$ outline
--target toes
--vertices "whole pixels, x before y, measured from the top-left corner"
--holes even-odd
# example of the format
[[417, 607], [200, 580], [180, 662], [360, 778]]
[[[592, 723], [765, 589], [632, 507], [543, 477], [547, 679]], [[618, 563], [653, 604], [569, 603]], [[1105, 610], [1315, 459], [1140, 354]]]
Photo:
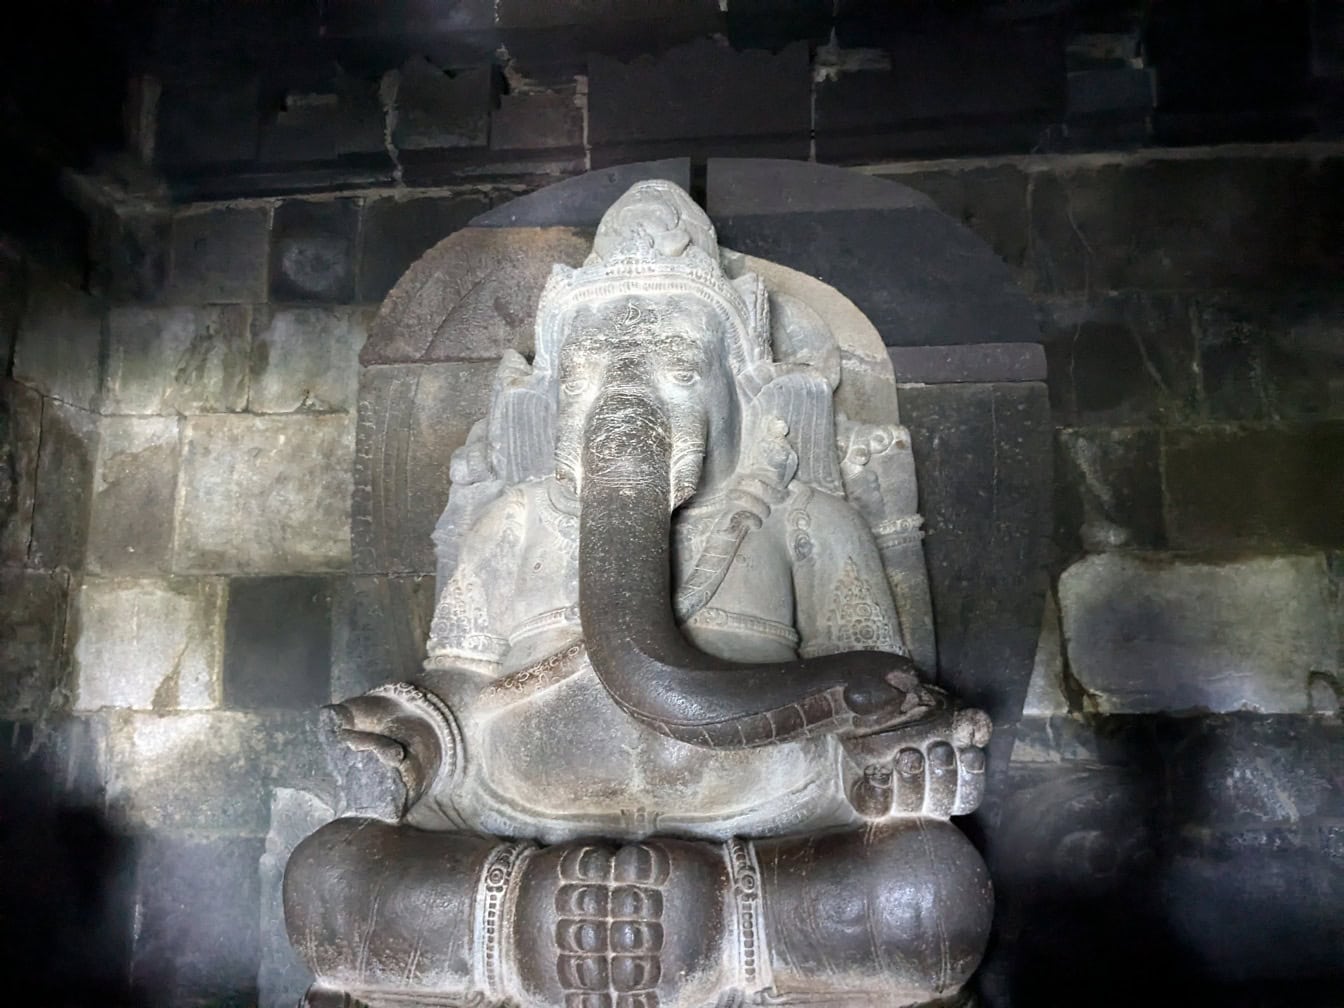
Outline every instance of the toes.
[[950, 744], [940, 741], [930, 745], [927, 750], [927, 774], [925, 810], [928, 815], [943, 818], [950, 816], [956, 802], [958, 777], [956, 752]]
[[984, 750], [974, 747], [968, 747], [959, 750], [960, 770], [956, 798], [952, 811], [953, 815], [969, 814], [979, 807], [984, 794], [986, 761]]
[[897, 811], [912, 814], [922, 813], [924, 809], [925, 793], [925, 758], [920, 750], [913, 748], [905, 748], [898, 753], [895, 761], [896, 781], [894, 806]]

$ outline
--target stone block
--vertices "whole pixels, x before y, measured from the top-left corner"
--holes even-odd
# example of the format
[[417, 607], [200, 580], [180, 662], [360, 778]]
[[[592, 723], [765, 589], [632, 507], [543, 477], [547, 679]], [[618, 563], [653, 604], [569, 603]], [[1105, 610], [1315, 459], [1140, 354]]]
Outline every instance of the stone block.
[[1188, 300], [1184, 296], [1147, 292], [1121, 292], [1080, 298], [1050, 299], [1040, 302], [1042, 334], [1045, 343], [1052, 403], [1061, 422], [1109, 425], [1129, 425], [1178, 422], [1199, 413], [1200, 390]]
[[353, 410], [356, 400], [359, 353], [367, 337], [372, 313], [370, 309], [342, 307], [279, 308], [258, 306], [253, 312], [247, 408], [252, 413], [321, 412]]
[[29, 546], [29, 563], [35, 567], [77, 570], [83, 568], [90, 512], [91, 489], [98, 442], [98, 419], [94, 414], [49, 398], [43, 406], [41, 437], [36, 475], [31, 542]]
[[898, 384], [936, 384], [1014, 382], [1043, 382], [1047, 376], [1045, 352], [1038, 343], [1014, 343], [1010, 344], [978, 344], [955, 346], [913, 347], [889, 347], [887, 352]]
[[67, 574], [7, 569], [0, 569], [0, 669], [0, 718], [10, 721], [46, 721], [49, 715], [67, 706], [69, 698], [65, 638], [69, 578]]
[[183, 174], [211, 165], [245, 163], [254, 159], [257, 152], [259, 110], [261, 106], [261, 79], [259, 73], [235, 70], [219, 59], [198, 61], [182, 60], [166, 78], [158, 103], [157, 130], [154, 148], [158, 165], [172, 174]]
[[337, 593], [334, 611], [331, 700], [340, 701], [386, 683], [417, 680], [425, 657], [425, 650], [435, 603], [435, 578], [431, 575], [415, 576], [356, 576], [345, 582]]
[[349, 506], [353, 421], [343, 414], [277, 416], [204, 416], [185, 420], [174, 565], [178, 572], [273, 573], [337, 571], [349, 568]]
[[171, 266], [165, 295], [173, 304], [205, 304], [217, 302], [257, 302], [265, 300], [267, 287], [268, 237], [271, 212], [265, 207], [227, 207], [215, 209], [179, 212], [173, 219], [171, 241]]
[[938, 169], [906, 172], [883, 176], [927, 195], [940, 210], [962, 223], [981, 238], [1014, 270], [1024, 270], [1028, 260], [1028, 175], [1014, 165], [1002, 165], [993, 167]]
[[17, 382], [0, 379], [0, 564], [21, 564], [26, 560], [31, 539], [43, 402], [39, 393]]
[[77, 593], [75, 622], [71, 640], [76, 682], [75, 709], [85, 711], [114, 708], [165, 711], [210, 708], [218, 705], [222, 638], [224, 587], [221, 578], [116, 580], [87, 578]]
[[939, 653], [939, 682], [967, 703], [987, 710], [995, 720], [996, 732], [990, 751], [990, 773], [997, 776], [1007, 766], [1012, 744], [1012, 726], [1020, 716], [1037, 651], [1041, 614], [1047, 586], [1044, 568], [1047, 556], [1052, 475], [1051, 427], [1045, 389], [1039, 382], [1010, 384], [915, 386], [900, 389], [901, 420], [910, 430], [926, 536], [925, 549]]
[[1344, 544], [1344, 422], [1332, 421], [1305, 427], [1291, 428], [1174, 430], [1164, 433], [1167, 529], [1170, 546], [1179, 549], [1299, 548], [1310, 547], [1338, 548]]
[[270, 299], [277, 302], [349, 303], [355, 300], [356, 240], [359, 223], [360, 200], [348, 198], [321, 201], [287, 200], [276, 208], [272, 222], [270, 260]]
[[1060, 545], [1069, 553], [1079, 546], [1090, 553], [1120, 549], [1161, 549], [1166, 544], [1161, 466], [1161, 435], [1157, 430], [1129, 428], [1067, 428], [1059, 431], [1057, 514]]
[[33, 271], [28, 286], [27, 302], [17, 334], [13, 362], [13, 378], [63, 403], [85, 409], [95, 409], [100, 384], [103, 343], [103, 307], [97, 299], [85, 292]]
[[681, 157], [611, 166], [553, 183], [538, 191], [512, 199], [475, 218], [471, 223], [477, 227], [538, 228], [578, 228], [595, 230], [603, 214], [635, 182], [653, 178], [665, 178], [689, 191], [690, 187], [690, 158]]
[[720, 159], [709, 166], [709, 208], [721, 245], [797, 269], [836, 287], [869, 317], [889, 346], [909, 346], [1039, 342], [1040, 335], [1035, 312], [1010, 270], [978, 237], [929, 204], [928, 198], [903, 186], [833, 167], [751, 160], [739, 164]]
[[87, 560], [87, 567], [95, 573], [130, 576], [165, 573], [170, 565], [179, 454], [179, 420], [175, 417], [106, 417], [101, 420], [97, 461], [94, 469]]
[[332, 651], [332, 584], [329, 578], [305, 576], [234, 578], [230, 580], [224, 639], [223, 680], [223, 706], [233, 709], [286, 708], [304, 710], [321, 706], [329, 701]]
[[[1070, 708], [1066, 693], [1062, 639], [1057, 602], [1052, 591], [1047, 593], [1042, 613], [1039, 636], [1030, 680], [1022, 711], [1023, 717], [1051, 717], [1068, 713]], [[1018, 758], [1015, 747], [1013, 759]]]
[[370, 200], [365, 205], [360, 244], [357, 297], [360, 302], [380, 302], [411, 265], [437, 243], [468, 224], [474, 217], [488, 209], [488, 201], [480, 194], [456, 197], [433, 196], [403, 199], [394, 196]]
[[807, 158], [811, 125], [811, 76], [807, 44], [795, 42], [775, 54], [758, 50], [739, 52], [704, 38], [670, 49], [654, 58], [627, 61], [596, 55], [589, 57], [588, 138], [594, 165], [614, 164], [642, 158], [665, 157], [693, 151], [700, 154]]
[[264, 842], [253, 838], [188, 836], [157, 832], [137, 838], [136, 871], [136, 930], [131, 969], [132, 984], [165, 1004], [253, 1004], [256, 995], [260, 908], [259, 864]]
[[126, 213], [105, 208], [93, 220], [93, 241], [96, 249], [94, 268], [98, 286], [112, 302], [153, 302], [159, 299], [167, 278], [171, 228], [171, 215], [159, 211], [148, 213]]
[[1059, 581], [1059, 596], [1069, 669], [1089, 709], [1112, 713], [1174, 711], [1300, 713], [1309, 710], [1309, 679], [1313, 671], [1339, 671], [1338, 620], [1324, 561], [1318, 556], [1293, 556], [1206, 563], [1116, 554], [1087, 557], [1066, 570]]
[[1335, 269], [1320, 240], [1318, 202], [1323, 194], [1311, 164], [1304, 159], [1224, 158], [1147, 160], [1033, 175], [1032, 202], [1033, 268], [1043, 289], [1054, 293], [1138, 288], [1156, 290], [1230, 287], [1272, 288], [1317, 282], [1328, 286]]
[[102, 411], [106, 414], [160, 414], [230, 412], [244, 409], [247, 398], [248, 350], [248, 308], [236, 305], [213, 305], [198, 307], [147, 308], [115, 307], [109, 314], [109, 344], [107, 368], [103, 386]]
[[305, 992], [314, 979], [313, 974], [300, 959], [289, 941], [284, 922], [283, 903], [283, 872], [290, 855], [300, 841], [337, 816], [333, 808], [307, 792], [288, 788], [276, 788], [272, 797], [269, 826], [259, 867], [260, 899], [260, 960], [257, 980], [259, 1008], [289, 1008], [300, 1003]]
[[262, 125], [258, 158], [262, 163], [311, 162], [332, 161], [349, 154], [380, 155], [385, 153], [384, 118], [376, 84], [337, 70], [322, 82], [320, 91], [292, 90], [285, 95], [283, 107]]
[[591, 248], [591, 234], [568, 228], [471, 228], [459, 231], [437, 244], [411, 267], [383, 303], [360, 358], [363, 365], [460, 360], [497, 360], [507, 348], [530, 354], [533, 345], [536, 305], [554, 263], [579, 266]]
[[406, 61], [397, 73], [395, 112], [390, 141], [399, 150], [484, 147], [487, 143], [492, 90], [491, 68], [482, 66], [451, 71], [440, 68], [422, 57], [416, 56]]
[[493, 363], [371, 366], [362, 373], [352, 506], [354, 569], [357, 574], [432, 574], [437, 569], [430, 535], [448, 499], [450, 454], [465, 441], [473, 423], [486, 414], [495, 368]]
[[1146, 116], [1154, 106], [1156, 81], [1154, 70], [1146, 67], [1117, 66], [1082, 69], [1069, 72], [1067, 76], [1067, 118], [1072, 119], [1101, 115], [1113, 116], [1124, 113], [1140, 117]]
[[530, 152], [577, 152], [581, 157], [584, 143], [584, 107], [574, 91], [532, 92], [501, 95], [498, 106], [491, 118], [490, 147], [497, 151]]

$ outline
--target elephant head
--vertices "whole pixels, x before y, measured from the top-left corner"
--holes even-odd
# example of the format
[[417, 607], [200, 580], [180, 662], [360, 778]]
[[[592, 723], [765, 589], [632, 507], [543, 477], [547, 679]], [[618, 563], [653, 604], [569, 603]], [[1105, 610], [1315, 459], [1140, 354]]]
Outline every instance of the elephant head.
[[609, 694], [631, 717], [673, 738], [704, 746], [733, 748], [775, 743], [823, 732], [868, 733], [920, 718], [936, 703], [936, 692], [920, 686], [913, 663], [898, 654], [862, 651], [784, 663], [742, 664], [712, 656], [691, 645], [678, 630], [670, 590], [671, 513], [698, 491], [721, 488], [740, 468], [743, 399], [767, 379], [771, 364], [768, 305], [761, 281], [751, 274], [730, 281], [722, 271], [713, 226], [684, 192], [669, 182], [651, 181], [635, 186], [608, 211], [596, 235], [593, 253], [580, 269], [556, 268], [538, 306], [537, 368], [553, 376], [557, 477], [579, 497], [579, 607], [584, 636], [594, 669]]

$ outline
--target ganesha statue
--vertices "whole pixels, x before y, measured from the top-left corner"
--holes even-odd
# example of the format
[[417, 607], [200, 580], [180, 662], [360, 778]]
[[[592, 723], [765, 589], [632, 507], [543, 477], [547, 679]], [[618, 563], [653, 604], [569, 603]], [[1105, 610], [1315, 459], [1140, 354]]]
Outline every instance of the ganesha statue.
[[327, 824], [296, 848], [285, 874], [285, 908], [290, 940], [316, 976], [307, 1005], [509, 1005], [521, 1008], [684, 1008], [754, 1004], [884, 1006], [962, 1004], [988, 934], [993, 899], [984, 863], [950, 818], [975, 810], [983, 793], [989, 720], [926, 681], [935, 656], [913, 465], [890, 374], [837, 335], [867, 325], [850, 302], [815, 279], [720, 248], [708, 216], [672, 182], [639, 182], [607, 210], [582, 267], [555, 266], [539, 300], [532, 359], [511, 352], [500, 364], [490, 408], [452, 459], [453, 490], [435, 533], [439, 562], [436, 606], [424, 669], [333, 708], [341, 737], [399, 770], [407, 797], [398, 821], [350, 817]]

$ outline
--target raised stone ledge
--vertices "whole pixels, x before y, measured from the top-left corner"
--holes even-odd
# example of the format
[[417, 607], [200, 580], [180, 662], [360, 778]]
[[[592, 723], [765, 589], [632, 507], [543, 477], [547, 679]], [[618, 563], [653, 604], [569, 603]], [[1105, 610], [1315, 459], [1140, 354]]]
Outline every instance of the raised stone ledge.
[[1207, 712], [1312, 713], [1313, 679], [1340, 676], [1340, 613], [1323, 555], [1278, 556], [1220, 562], [1187, 560], [1168, 555], [1128, 555], [1113, 553], [1087, 557], [1067, 569], [1059, 580], [1059, 596], [1068, 670], [1083, 692], [1087, 709], [1103, 713]]

